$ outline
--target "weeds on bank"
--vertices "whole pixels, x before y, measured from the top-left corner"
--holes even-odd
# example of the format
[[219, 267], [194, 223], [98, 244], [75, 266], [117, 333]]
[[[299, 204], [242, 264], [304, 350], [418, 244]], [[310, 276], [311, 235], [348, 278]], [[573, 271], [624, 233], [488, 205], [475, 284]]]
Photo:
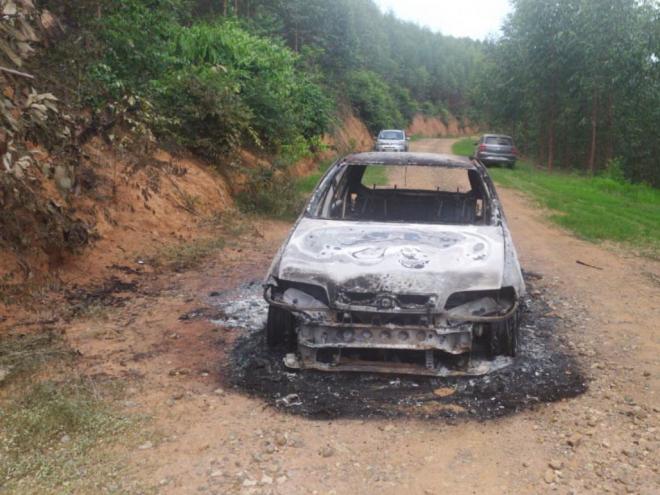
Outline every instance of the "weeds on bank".
[[185, 271], [197, 267], [213, 253], [224, 248], [226, 244], [224, 237], [217, 236], [210, 238], [200, 239], [190, 242], [185, 242], [174, 245], [168, 245], [163, 247], [154, 255], [147, 257], [153, 265], [177, 271]]
[[328, 159], [321, 162], [318, 166], [315, 171], [303, 177], [297, 178], [295, 185], [296, 192], [302, 197], [305, 197], [311, 194], [323, 176], [334, 162], [334, 159]]
[[72, 360], [74, 352], [63, 342], [62, 338], [51, 332], [42, 333], [0, 337], [0, 388], [16, 378], [25, 378], [31, 375], [44, 365], [56, 360], [60, 362]]

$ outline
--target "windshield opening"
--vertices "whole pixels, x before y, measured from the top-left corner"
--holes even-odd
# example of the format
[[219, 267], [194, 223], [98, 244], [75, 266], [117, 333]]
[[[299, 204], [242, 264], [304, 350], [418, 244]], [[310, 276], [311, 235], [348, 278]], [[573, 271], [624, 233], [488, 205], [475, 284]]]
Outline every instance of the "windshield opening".
[[403, 140], [404, 138], [404, 133], [401, 131], [381, 131], [379, 135], [379, 139], [384, 140]]
[[310, 212], [313, 217], [340, 220], [393, 222], [469, 225], [487, 225], [490, 221], [490, 205], [487, 190], [479, 173], [472, 169], [409, 165], [348, 165], [338, 172], [320, 193], [318, 202]]

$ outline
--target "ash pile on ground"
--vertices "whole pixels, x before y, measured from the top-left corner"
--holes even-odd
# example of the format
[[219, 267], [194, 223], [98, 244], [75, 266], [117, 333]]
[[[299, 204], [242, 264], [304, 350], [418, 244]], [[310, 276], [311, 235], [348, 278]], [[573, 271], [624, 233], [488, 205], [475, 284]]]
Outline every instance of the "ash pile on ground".
[[586, 391], [587, 384], [576, 358], [561, 340], [567, 323], [553, 314], [539, 291], [533, 289], [533, 281], [528, 280], [531, 296], [527, 298], [521, 330], [519, 354], [511, 366], [481, 377], [435, 378], [359, 373], [327, 373], [310, 370], [296, 371], [287, 369], [283, 363], [283, 354], [266, 348], [263, 330], [268, 306], [262, 298], [260, 283], [247, 284], [231, 292], [219, 294], [215, 301], [225, 316], [213, 322], [229, 330], [240, 332], [231, 356], [228, 372], [233, 387], [286, 412], [319, 419], [346, 418], [408, 417], [422, 419], [447, 418], [470, 418], [487, 419], [501, 417], [542, 404], [576, 396]]

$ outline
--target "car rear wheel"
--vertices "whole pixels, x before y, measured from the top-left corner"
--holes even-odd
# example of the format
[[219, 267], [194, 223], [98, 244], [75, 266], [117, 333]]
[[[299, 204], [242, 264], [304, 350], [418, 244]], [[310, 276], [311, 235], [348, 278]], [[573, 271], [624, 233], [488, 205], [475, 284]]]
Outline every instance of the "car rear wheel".
[[295, 347], [296, 340], [295, 331], [295, 319], [292, 313], [284, 309], [274, 306], [269, 307], [266, 329], [266, 341], [269, 348], [285, 347], [287, 350]]
[[520, 321], [518, 311], [512, 317], [507, 320], [490, 324], [489, 333], [487, 337], [487, 347], [490, 358], [494, 358], [501, 355], [506, 356], [515, 357], [518, 350], [519, 331]]

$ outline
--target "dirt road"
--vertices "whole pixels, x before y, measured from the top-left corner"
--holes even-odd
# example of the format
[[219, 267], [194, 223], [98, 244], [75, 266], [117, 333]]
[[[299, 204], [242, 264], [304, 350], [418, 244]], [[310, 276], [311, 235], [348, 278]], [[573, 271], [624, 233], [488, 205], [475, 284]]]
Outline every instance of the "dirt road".
[[[499, 419], [481, 420], [452, 415], [424, 417], [309, 419], [267, 405], [263, 400], [231, 386], [232, 365], [229, 358], [240, 331], [215, 305], [216, 292], [231, 291], [261, 277], [290, 225], [266, 221], [253, 226], [201, 270], [141, 280], [141, 295], [100, 322], [80, 321], [67, 331], [70, 340], [82, 353], [84, 371], [122, 377], [130, 382], [127, 408], [150, 416], [151, 444], [123, 448], [132, 465], [129, 477], [164, 494], [212, 493], [339, 494], [416, 494], [659, 493], [658, 450], [659, 373], [660, 264], [618, 250], [584, 242], [549, 224], [539, 208], [519, 193], [502, 189], [501, 194], [524, 269], [535, 274], [533, 291], [544, 297], [556, 330], [588, 378], [588, 391], [575, 398], [537, 405]], [[414, 150], [449, 152], [452, 140], [425, 140], [413, 143]], [[238, 298], [239, 310], [259, 323], [264, 311], [255, 302]]]

